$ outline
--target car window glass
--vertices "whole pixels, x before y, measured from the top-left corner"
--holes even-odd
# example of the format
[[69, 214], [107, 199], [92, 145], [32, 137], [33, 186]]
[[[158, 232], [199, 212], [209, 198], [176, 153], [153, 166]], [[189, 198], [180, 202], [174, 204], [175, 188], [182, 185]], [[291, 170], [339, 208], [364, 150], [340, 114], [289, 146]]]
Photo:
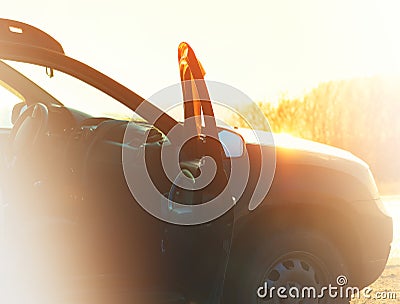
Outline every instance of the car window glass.
[[144, 120], [129, 108], [110, 96], [80, 80], [60, 71], [54, 71], [54, 76], [50, 78], [46, 73], [45, 67], [19, 62], [7, 61], [5, 62], [34, 82], [53, 96], [64, 105], [69, 108], [75, 109], [88, 114], [94, 117], [104, 117], [123, 120]]
[[0, 128], [12, 128], [13, 125], [11, 121], [13, 107], [17, 104], [22, 102], [24, 101], [22, 97], [15, 91], [0, 80]]

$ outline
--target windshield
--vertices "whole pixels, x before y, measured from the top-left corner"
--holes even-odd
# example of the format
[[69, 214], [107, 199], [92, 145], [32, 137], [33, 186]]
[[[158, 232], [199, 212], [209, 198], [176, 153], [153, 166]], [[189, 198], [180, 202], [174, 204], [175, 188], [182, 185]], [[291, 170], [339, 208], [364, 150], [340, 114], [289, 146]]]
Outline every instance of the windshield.
[[61, 103], [65, 106], [85, 113], [95, 117], [104, 117], [122, 120], [144, 120], [132, 110], [115, 99], [101, 91], [74, 77], [59, 71], [54, 71], [54, 77], [48, 77], [45, 67], [26, 63], [11, 61], [3, 61], [34, 82], [50, 94]]

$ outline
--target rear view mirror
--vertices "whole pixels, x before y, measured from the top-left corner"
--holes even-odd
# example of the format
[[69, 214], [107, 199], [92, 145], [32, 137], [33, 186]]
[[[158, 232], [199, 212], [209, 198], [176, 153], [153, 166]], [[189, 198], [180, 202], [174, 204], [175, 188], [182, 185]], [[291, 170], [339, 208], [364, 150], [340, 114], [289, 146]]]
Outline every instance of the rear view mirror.
[[25, 110], [27, 107], [26, 103], [25, 102], [21, 102], [14, 105], [12, 112], [11, 120], [12, 124], [16, 124], [15, 123], [19, 117]]
[[232, 131], [224, 129], [224, 130], [219, 131], [218, 135], [219, 139], [222, 144], [225, 154], [226, 157], [231, 158], [239, 157], [243, 156], [245, 150], [244, 141], [240, 135]]

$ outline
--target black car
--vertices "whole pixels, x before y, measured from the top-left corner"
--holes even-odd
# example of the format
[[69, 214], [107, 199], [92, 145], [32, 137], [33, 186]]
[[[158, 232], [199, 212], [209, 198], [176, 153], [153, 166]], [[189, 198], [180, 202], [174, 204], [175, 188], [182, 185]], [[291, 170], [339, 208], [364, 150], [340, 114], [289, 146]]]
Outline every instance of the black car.
[[[313, 142], [292, 138], [285, 141], [269, 132], [252, 131], [220, 126], [216, 120], [203, 68], [188, 43], [181, 43], [177, 52], [182, 88], [184, 120], [180, 122], [147, 100], [100, 72], [67, 56], [59, 43], [41, 30], [17, 21], [0, 19], [0, 84], [18, 101], [0, 110], [0, 117], [9, 120], [11, 127], [1, 129], [2, 172], [1, 176], [2, 240], [2, 303], [284, 303], [302, 303], [303, 299], [280, 298], [263, 293], [266, 286], [270, 288], [314, 287], [318, 292], [327, 285], [365, 287], [378, 279], [386, 264], [392, 239], [392, 220], [385, 212], [371, 172], [366, 164], [348, 152]], [[95, 115], [101, 102], [87, 97], [86, 90], [93, 90], [109, 101], [111, 111], [121, 110], [120, 115]], [[347, 297], [314, 297], [303, 303], [349, 302]], [[39, 74], [45, 78], [41, 84], [56, 96], [61, 90], [65, 100], [59, 100], [32, 81]], [[158, 72], [154, 66], [149, 73]]]

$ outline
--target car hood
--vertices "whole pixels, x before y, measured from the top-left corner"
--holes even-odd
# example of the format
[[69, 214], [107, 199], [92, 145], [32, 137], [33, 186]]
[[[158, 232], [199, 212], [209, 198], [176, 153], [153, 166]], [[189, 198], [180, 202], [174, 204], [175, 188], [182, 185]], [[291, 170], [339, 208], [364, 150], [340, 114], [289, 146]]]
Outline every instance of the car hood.
[[358, 163], [365, 167], [369, 167], [366, 163], [348, 151], [324, 144], [299, 138], [286, 134], [278, 134], [259, 130], [241, 129], [235, 129], [244, 139], [247, 144], [257, 144], [264, 146], [275, 147], [279, 149], [283, 149], [294, 150], [298, 152], [304, 152], [304, 154], [310, 153], [325, 159], [331, 159], [338, 158]]
[[[246, 129], [235, 129], [244, 139], [247, 145], [259, 145], [270, 151], [275, 147], [275, 155], [277, 163], [277, 171], [278, 169], [278, 164], [284, 164], [303, 165], [327, 168], [333, 170], [343, 172], [356, 178], [368, 187], [369, 191], [373, 197], [379, 197], [379, 193], [372, 174], [367, 163], [357, 157], [351, 153], [347, 151], [327, 145], [303, 139], [298, 138], [285, 134], [276, 134], [269, 132]], [[264, 157], [271, 157], [271, 154], [267, 152]]]

